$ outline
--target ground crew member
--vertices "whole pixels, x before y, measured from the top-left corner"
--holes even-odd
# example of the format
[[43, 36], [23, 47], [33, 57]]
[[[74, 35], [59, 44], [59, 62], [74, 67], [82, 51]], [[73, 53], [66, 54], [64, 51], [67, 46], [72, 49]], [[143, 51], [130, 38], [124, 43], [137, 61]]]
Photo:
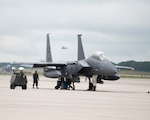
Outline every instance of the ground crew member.
[[33, 75], [33, 87], [34, 89], [34, 84], [36, 84], [36, 88], [38, 89], [38, 83], [39, 77], [37, 71], [35, 71]]

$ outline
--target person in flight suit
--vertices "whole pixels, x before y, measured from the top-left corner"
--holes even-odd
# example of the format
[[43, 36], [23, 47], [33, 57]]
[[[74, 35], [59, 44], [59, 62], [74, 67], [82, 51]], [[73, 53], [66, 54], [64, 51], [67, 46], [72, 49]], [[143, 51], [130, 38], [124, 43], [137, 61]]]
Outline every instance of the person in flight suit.
[[36, 84], [36, 88], [38, 89], [38, 84], [39, 76], [36, 70], [33, 75], [33, 89], [35, 84]]

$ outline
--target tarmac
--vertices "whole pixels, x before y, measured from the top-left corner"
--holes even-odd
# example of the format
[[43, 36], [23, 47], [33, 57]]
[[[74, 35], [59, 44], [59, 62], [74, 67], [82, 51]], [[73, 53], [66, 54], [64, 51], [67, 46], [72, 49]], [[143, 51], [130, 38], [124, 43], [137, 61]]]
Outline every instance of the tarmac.
[[81, 77], [81, 83], [76, 83], [76, 90], [55, 90], [54, 88], [56, 84], [56, 79], [50, 79], [40, 75], [39, 89], [32, 89], [32, 76], [27, 76], [28, 80], [28, 86], [27, 90], [22, 90], [21, 87], [16, 87], [16, 90], [11, 90], [9, 81], [11, 76], [9, 75], [0, 75], [0, 120], [59, 120], [150, 120], [150, 93], [147, 92], [150, 91], [150, 79], [140, 79], [122, 78], [117, 81], [104, 81], [103, 85], [97, 83], [97, 91], [87, 91], [88, 85], [88, 81]]

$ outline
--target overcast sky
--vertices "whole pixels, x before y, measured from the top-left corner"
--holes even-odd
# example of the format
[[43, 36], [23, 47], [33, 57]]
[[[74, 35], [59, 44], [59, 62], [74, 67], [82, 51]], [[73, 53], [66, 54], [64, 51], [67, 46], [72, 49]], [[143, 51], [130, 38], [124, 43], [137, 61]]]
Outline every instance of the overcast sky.
[[[0, 62], [11, 62], [15, 61], [20, 62], [38, 62], [41, 60], [45, 60], [46, 42], [46, 34], [50, 33], [51, 46], [52, 52], [52, 56], [54, 61], [70, 60], [77, 60], [77, 34], [83, 34], [82, 39], [85, 55], [88, 58], [93, 52], [98, 51], [103, 51], [109, 60], [117, 63], [121, 61], [133, 60], [138, 61], [150, 61], [150, 0], [0, 0]], [[68, 49], [61, 49], [62, 46], [67, 46]]]

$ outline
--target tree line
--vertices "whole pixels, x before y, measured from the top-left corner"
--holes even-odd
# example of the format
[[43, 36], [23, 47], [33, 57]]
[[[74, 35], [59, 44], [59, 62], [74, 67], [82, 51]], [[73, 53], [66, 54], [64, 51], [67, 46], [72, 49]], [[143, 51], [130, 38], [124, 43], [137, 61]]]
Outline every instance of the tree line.
[[139, 71], [150, 72], [150, 62], [148, 61], [141, 62], [133, 61], [124, 61], [126, 62], [121, 62], [116, 65], [125, 66], [127, 66], [134, 67], [136, 71]]

